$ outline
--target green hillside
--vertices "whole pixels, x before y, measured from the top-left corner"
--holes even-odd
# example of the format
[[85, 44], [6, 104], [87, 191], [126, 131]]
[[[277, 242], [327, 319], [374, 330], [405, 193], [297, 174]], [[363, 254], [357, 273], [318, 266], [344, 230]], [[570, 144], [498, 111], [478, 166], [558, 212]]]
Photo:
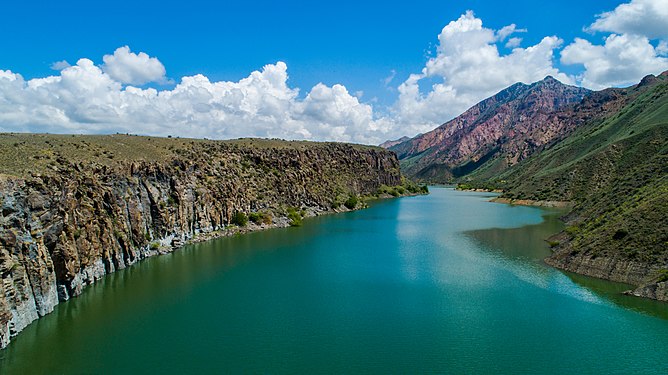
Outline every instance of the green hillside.
[[627, 260], [648, 264], [650, 269], [665, 268], [668, 263], [668, 82], [663, 74], [651, 84], [627, 89], [625, 94], [634, 97], [626, 106], [602, 119], [583, 125], [571, 135], [551, 148], [517, 165], [488, 183], [504, 189], [506, 197], [539, 200], [567, 200], [577, 205], [567, 219], [569, 226], [563, 235], [554, 257], [605, 257], [616, 260]]
[[[65, 165], [78, 162], [99, 164], [111, 167], [130, 162], [165, 162], [186, 154], [209, 155], [211, 147], [220, 147], [246, 149], [289, 149], [303, 151], [329, 147], [335, 143], [300, 141], [288, 141], [275, 139], [246, 138], [231, 140], [211, 140], [203, 139], [151, 137], [121, 134], [107, 135], [75, 135], [19, 133], [0, 133], [0, 174], [5, 174], [24, 177], [32, 172], [43, 173], [52, 173]], [[354, 144], [344, 146], [359, 150], [382, 150], [378, 147]]]

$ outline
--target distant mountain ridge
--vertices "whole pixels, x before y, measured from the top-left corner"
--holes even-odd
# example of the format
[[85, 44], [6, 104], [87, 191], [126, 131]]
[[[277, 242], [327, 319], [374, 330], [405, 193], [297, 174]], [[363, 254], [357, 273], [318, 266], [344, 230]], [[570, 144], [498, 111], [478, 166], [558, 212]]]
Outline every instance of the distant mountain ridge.
[[406, 136], [404, 136], [400, 138], [395, 140], [388, 140], [380, 144], [379, 147], [386, 149], [387, 149], [393, 146], [409, 140], [410, 140], [410, 137]]
[[562, 138], [577, 126], [578, 119], [562, 115], [560, 110], [579, 102], [592, 92], [587, 89], [563, 84], [549, 75], [543, 80], [529, 85], [521, 83], [517, 83], [482, 101], [469, 109], [461, 115], [431, 131], [390, 147], [389, 149], [396, 152], [402, 163], [403, 172], [416, 179], [437, 182], [446, 182], [473, 172], [485, 166], [490, 175], [499, 172]]

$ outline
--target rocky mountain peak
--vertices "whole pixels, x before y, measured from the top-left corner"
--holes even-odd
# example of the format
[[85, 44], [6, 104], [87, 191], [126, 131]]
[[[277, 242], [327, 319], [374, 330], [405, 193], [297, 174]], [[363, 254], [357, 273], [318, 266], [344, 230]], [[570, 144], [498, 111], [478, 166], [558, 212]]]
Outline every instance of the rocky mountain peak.
[[541, 82], [548, 83], [557, 83], [561, 84], [561, 82], [552, 76], [550, 75], [546, 76]]
[[572, 90], [586, 92], [590, 90], [579, 87], [566, 84], [558, 80], [552, 76], [548, 75], [542, 80], [534, 83], [530, 85], [530, 89], [545, 91], [555, 91]]
[[643, 78], [637, 86], [637, 87], [641, 87], [652, 84], [653, 83], [659, 80], [657, 77], [651, 74], [650, 74], [644, 77], [643, 77]]

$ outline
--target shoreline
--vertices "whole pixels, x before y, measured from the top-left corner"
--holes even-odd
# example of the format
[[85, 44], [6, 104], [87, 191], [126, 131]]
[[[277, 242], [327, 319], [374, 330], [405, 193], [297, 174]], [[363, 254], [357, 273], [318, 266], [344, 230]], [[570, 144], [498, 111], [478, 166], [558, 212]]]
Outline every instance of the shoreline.
[[499, 197], [495, 197], [490, 200], [490, 202], [507, 204], [514, 205], [529, 206], [549, 208], [560, 208], [564, 209], [568, 208], [572, 208], [576, 205], [572, 202], [566, 201], [541, 201], [522, 199], [514, 199]]
[[[566, 245], [570, 242], [565, 235], [565, 229], [543, 240], [551, 246], [551, 254], [543, 259], [543, 263], [556, 269], [611, 282], [625, 283], [635, 288], [619, 293], [625, 295], [654, 300], [668, 303], [668, 281], [662, 281], [650, 276], [651, 272], [645, 272], [641, 280], [636, 278], [632, 279], [631, 274], [637, 273], [637, 269], [649, 269], [650, 266], [630, 261], [625, 261], [604, 257], [596, 259], [589, 257], [585, 259], [579, 255], [564, 256], [564, 245], [558, 243], [563, 241]], [[564, 201], [541, 201], [496, 197], [489, 200], [490, 202], [503, 204], [562, 209], [571, 209], [576, 205], [572, 202]], [[484, 189], [466, 190], [475, 191], [492, 192]], [[556, 242], [556, 246], [551, 243]]]
[[[226, 228], [205, 232], [198, 233], [187, 239], [181, 244], [172, 247], [164, 246], [160, 247], [159, 250], [167, 249], [167, 251], [160, 252], [160, 254], [167, 254], [191, 244], [201, 243], [225, 237], [230, 237], [236, 235], [241, 235], [273, 229], [293, 227], [298, 227], [302, 225], [292, 226], [287, 216], [279, 216], [273, 219], [272, 224], [257, 224], [249, 221], [245, 226], [230, 225]], [[397, 196], [387, 194], [383, 194], [377, 197], [362, 200], [363, 203], [353, 209], [349, 209], [343, 205], [336, 209], [325, 210], [321, 210], [311, 207], [307, 207], [303, 219], [313, 218], [318, 216], [331, 215], [356, 211], [369, 208], [366, 202], [425, 195], [430, 194], [408, 193]]]

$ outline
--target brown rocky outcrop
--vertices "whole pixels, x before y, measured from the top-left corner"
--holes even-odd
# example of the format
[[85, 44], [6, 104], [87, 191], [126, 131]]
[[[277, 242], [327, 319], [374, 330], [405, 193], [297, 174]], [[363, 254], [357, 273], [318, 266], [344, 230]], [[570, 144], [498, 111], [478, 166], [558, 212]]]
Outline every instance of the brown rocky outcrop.
[[[69, 158], [52, 157], [50, 163], [31, 172], [16, 167], [12, 175], [0, 174], [0, 347], [6, 346], [12, 337], [37, 318], [51, 312], [56, 304], [78, 295], [89, 285], [107, 274], [129, 266], [146, 257], [171, 251], [201, 234], [224, 234], [236, 213], [263, 213], [274, 226], [287, 226], [286, 209], [291, 208], [313, 213], [333, 211], [335, 203], [341, 196], [374, 194], [382, 185], [394, 186], [402, 184], [398, 161], [393, 153], [377, 148], [339, 144], [267, 141], [227, 142], [153, 139], [161, 145], [148, 147], [150, 138], [118, 136], [77, 138], [71, 142], [96, 147], [95, 156], [88, 158], [83, 151]], [[47, 136], [52, 147], [22, 157], [29, 159], [49, 152], [53, 155], [64, 155], [71, 146], [66, 136]], [[138, 156], [124, 157], [113, 148], [132, 144]], [[23, 136], [17, 145], [40, 142], [45, 136]], [[0, 135], [8, 139], [17, 135]]]

